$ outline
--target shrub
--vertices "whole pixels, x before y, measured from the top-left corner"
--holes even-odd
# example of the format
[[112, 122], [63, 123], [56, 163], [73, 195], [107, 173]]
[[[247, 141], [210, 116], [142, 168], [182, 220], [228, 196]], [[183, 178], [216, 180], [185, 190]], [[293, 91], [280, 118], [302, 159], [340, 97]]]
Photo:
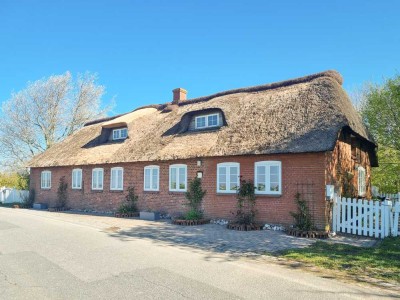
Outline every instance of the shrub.
[[59, 184], [57, 192], [57, 207], [61, 208], [65, 208], [67, 204], [68, 197], [67, 193], [68, 185], [65, 181], [65, 176], [62, 176], [59, 181]]
[[128, 187], [128, 193], [125, 198], [126, 201], [121, 204], [117, 211], [120, 213], [127, 213], [136, 212], [138, 211], [137, 206], [138, 197], [135, 193], [135, 189], [132, 185], [132, 187]]
[[295, 198], [296, 203], [298, 208], [298, 212], [290, 212], [290, 213], [293, 217], [295, 220], [295, 225], [298, 229], [307, 231], [309, 230], [313, 230], [315, 227], [312, 220], [312, 217], [307, 204], [305, 200], [301, 198], [301, 197], [300, 193], [296, 193]]
[[189, 210], [186, 214], [184, 218], [187, 220], [198, 220], [203, 218], [203, 213], [201, 211], [197, 210], [190, 209], [192, 210]]
[[24, 198], [23, 203], [24, 207], [31, 208], [32, 208], [35, 201], [35, 190], [33, 189], [31, 189], [28, 196]]
[[256, 214], [255, 203], [256, 205], [255, 190], [255, 186], [251, 180], [248, 181], [240, 179], [240, 186], [238, 190], [237, 197], [237, 210], [235, 218], [237, 223], [240, 224], [249, 225], [254, 223]]
[[188, 202], [188, 205], [190, 208], [185, 217], [185, 219], [190, 220], [197, 220], [202, 218], [203, 217], [203, 213], [201, 211], [201, 204], [206, 193], [206, 191], [202, 189], [202, 184], [201, 179], [196, 177], [189, 184], [189, 188], [185, 195]]

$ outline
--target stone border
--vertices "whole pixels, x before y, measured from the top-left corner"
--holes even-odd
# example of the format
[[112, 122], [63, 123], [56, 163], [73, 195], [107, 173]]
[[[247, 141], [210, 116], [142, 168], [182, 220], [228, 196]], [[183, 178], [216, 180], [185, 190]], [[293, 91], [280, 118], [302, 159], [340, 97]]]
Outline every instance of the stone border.
[[139, 212], [131, 212], [129, 213], [114, 213], [114, 217], [119, 218], [130, 218], [139, 217]]
[[202, 225], [209, 224], [210, 222], [210, 220], [206, 219], [192, 220], [178, 219], [174, 219], [173, 221], [172, 219], [172, 224], [176, 225], [185, 226], [191, 226]]
[[325, 231], [321, 231], [315, 230], [305, 231], [297, 229], [289, 229], [287, 233], [292, 236], [298, 237], [311, 238], [325, 239], [329, 237], [329, 233]]
[[227, 228], [231, 230], [244, 231], [256, 231], [263, 230], [264, 225], [256, 224], [245, 224], [231, 223], [227, 225]]
[[48, 211], [51, 212], [60, 212], [70, 210], [66, 208], [57, 208], [53, 207], [55, 208], [48, 208]]

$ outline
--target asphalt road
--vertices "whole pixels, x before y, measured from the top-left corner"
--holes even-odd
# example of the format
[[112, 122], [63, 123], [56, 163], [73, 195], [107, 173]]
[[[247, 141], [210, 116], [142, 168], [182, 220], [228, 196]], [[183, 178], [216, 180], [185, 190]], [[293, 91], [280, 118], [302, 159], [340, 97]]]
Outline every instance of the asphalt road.
[[228, 255], [162, 243], [146, 239], [123, 237], [115, 233], [115, 228], [101, 228], [105, 225], [96, 218], [81, 215], [76, 223], [73, 216], [64, 216], [45, 212], [0, 208], [0, 299], [365, 299], [390, 298], [380, 290], [352, 285], [329, 279], [320, 278], [312, 274], [264, 262], [233, 258]]

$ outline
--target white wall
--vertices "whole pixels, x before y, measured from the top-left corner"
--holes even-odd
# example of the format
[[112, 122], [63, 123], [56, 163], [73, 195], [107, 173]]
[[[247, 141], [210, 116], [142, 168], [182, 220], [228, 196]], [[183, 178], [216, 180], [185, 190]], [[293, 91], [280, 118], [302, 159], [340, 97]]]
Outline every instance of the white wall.
[[18, 190], [10, 188], [2, 187], [4, 188], [0, 188], [0, 202], [5, 204], [10, 203], [16, 202], [21, 203], [23, 202], [24, 198], [29, 196], [29, 191], [23, 190]]

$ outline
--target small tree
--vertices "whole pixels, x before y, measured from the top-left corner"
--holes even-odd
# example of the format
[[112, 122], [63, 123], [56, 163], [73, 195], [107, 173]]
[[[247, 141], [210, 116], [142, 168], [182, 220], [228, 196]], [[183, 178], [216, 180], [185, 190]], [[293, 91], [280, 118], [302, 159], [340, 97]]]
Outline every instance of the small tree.
[[238, 190], [237, 197], [237, 204], [236, 221], [237, 223], [247, 225], [254, 224], [256, 213], [255, 205], [256, 203], [255, 190], [255, 186], [251, 180], [248, 181], [240, 179], [240, 186]]
[[62, 176], [59, 181], [59, 184], [57, 192], [57, 207], [61, 208], [65, 208], [67, 204], [68, 197], [67, 192], [68, 185], [65, 181], [65, 176]]
[[28, 208], [32, 208], [35, 201], [35, 191], [36, 190], [32, 189], [29, 191], [29, 195], [23, 199], [23, 205]]
[[298, 208], [298, 212], [290, 212], [290, 213], [293, 217], [295, 220], [295, 224], [298, 229], [307, 231], [310, 230], [314, 229], [314, 225], [312, 219], [308, 206], [305, 200], [301, 198], [301, 197], [300, 193], [296, 193], [295, 198], [296, 203]]
[[189, 184], [189, 189], [186, 193], [185, 195], [187, 200], [188, 200], [188, 205], [190, 209], [187, 213], [185, 218], [189, 220], [194, 220], [201, 219], [203, 216], [201, 209], [201, 204], [206, 193], [206, 191], [202, 189], [202, 184], [201, 179], [196, 177]]
[[126, 201], [122, 203], [118, 209], [118, 212], [121, 213], [129, 213], [136, 212], [138, 211], [137, 206], [138, 197], [135, 193], [135, 189], [132, 185], [131, 187], [128, 187], [128, 193], [125, 198]]

